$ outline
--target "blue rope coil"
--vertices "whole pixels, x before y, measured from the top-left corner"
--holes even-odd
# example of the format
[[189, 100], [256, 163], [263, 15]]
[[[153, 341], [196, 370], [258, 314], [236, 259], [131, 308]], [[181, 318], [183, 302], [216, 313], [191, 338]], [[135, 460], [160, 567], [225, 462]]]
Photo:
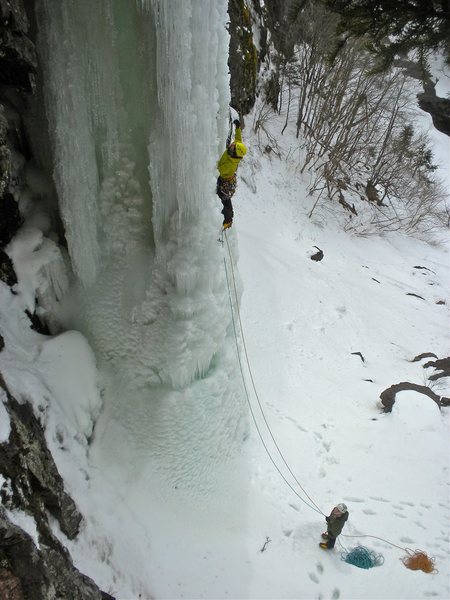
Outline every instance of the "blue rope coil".
[[358, 546], [346, 553], [342, 553], [341, 559], [346, 562], [360, 568], [367, 569], [382, 565], [384, 562], [384, 558], [382, 555], [368, 549], [362, 546]]

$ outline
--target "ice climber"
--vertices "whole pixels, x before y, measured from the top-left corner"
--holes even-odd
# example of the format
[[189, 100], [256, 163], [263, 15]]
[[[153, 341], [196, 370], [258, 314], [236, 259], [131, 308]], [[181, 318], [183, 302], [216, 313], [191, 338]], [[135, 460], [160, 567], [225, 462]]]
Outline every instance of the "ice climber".
[[338, 503], [333, 509], [328, 517], [325, 517], [327, 524], [327, 532], [321, 534], [326, 542], [322, 542], [318, 545], [324, 549], [330, 549], [334, 547], [337, 538], [340, 534], [349, 515], [347, 507], [344, 503]]
[[235, 192], [237, 183], [236, 176], [236, 172], [240, 162], [247, 152], [247, 148], [242, 141], [242, 136], [240, 123], [237, 119], [233, 122], [236, 128], [235, 131], [235, 140], [227, 145], [226, 149], [217, 163], [217, 167], [219, 171], [219, 176], [217, 180], [217, 185], [216, 192], [220, 199], [223, 205], [222, 213], [224, 217], [223, 224], [223, 228], [226, 229], [232, 226], [234, 212], [231, 199]]

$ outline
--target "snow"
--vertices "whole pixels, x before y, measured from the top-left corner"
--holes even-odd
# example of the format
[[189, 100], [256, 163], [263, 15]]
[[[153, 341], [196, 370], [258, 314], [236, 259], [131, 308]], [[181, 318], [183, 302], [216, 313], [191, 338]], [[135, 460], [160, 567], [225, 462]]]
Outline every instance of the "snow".
[[13, 524], [19, 527], [25, 531], [32, 539], [36, 547], [39, 548], [38, 533], [36, 523], [33, 517], [23, 511], [16, 509], [12, 510], [4, 509], [7, 517]]
[[[0, 320], [5, 346], [0, 355], [0, 369], [8, 387], [19, 402], [29, 401], [43, 424], [47, 426], [47, 441], [60, 450], [67, 450], [71, 439], [75, 439], [83, 446], [87, 446], [87, 440], [91, 436], [95, 420], [100, 412], [101, 402], [95, 358], [84, 336], [76, 331], [67, 331], [55, 337], [48, 337], [35, 332], [30, 327], [30, 322], [24, 312], [28, 305], [28, 300], [32, 295], [32, 287], [26, 287], [36, 281], [32, 278], [25, 277], [22, 282], [19, 275], [18, 289], [23, 290], [14, 296], [3, 282], [0, 287], [0, 304], [3, 309]], [[19, 239], [27, 240], [19, 235], [15, 241], [20, 246]], [[43, 253], [41, 259], [45, 265], [46, 257]], [[65, 437], [70, 438], [63, 444]]]
[[22, 228], [8, 246], [7, 251], [13, 262], [19, 282], [16, 287], [16, 291], [22, 295], [26, 307], [32, 314], [35, 310], [37, 300], [37, 311], [38, 315], [51, 326], [58, 309], [58, 302], [69, 291], [69, 280], [65, 258], [62, 249], [52, 240], [44, 236], [41, 230], [35, 227], [31, 227], [27, 226]]
[[10, 434], [11, 430], [10, 421], [9, 415], [6, 409], [4, 404], [7, 400], [6, 392], [2, 389], [0, 389], [0, 440], [0, 444], [8, 441]]
[[[56, 177], [74, 270], [81, 284], [67, 293], [65, 270], [58, 268], [53, 284], [65, 294], [58, 317], [73, 329], [49, 338], [31, 330], [25, 313], [43, 282], [40, 274], [56, 251], [31, 228], [24, 228], [11, 247], [19, 279], [17, 296], [0, 283], [0, 328], [6, 344], [0, 355], [0, 372], [18, 401], [30, 401], [46, 428], [47, 441], [68, 489], [84, 517], [81, 534], [71, 542], [52, 524], [79, 569], [120, 600], [140, 598], [328, 598], [449, 598], [449, 412], [417, 392], [400, 392], [391, 414], [382, 414], [379, 393], [400, 380], [424, 384], [430, 372], [412, 358], [426, 351], [445, 358], [449, 348], [448, 309], [449, 285], [448, 245], [431, 244], [399, 233], [359, 238], [343, 231], [342, 213], [317, 209], [312, 219], [307, 218], [314, 202], [293, 163], [260, 152], [248, 118], [243, 134], [250, 151], [240, 166], [234, 225], [219, 244], [220, 203], [214, 193], [215, 162], [222, 150], [227, 128], [226, 3], [147, 1], [141, 13], [133, 9], [132, 37], [144, 53], [154, 51], [148, 76], [152, 88], [146, 108], [152, 116], [148, 149], [138, 159], [126, 145], [127, 118], [117, 107], [129, 91], [114, 74], [114, 52], [128, 40], [114, 37], [122, 28], [96, 30], [109, 3], [76, 14], [82, 26], [78, 32], [44, 1], [40, 3], [49, 36], [49, 85], [58, 160]], [[75, 80], [82, 77], [70, 51], [89, 56], [89, 41], [102, 34], [99, 44], [106, 72], [93, 86], [58, 88], [66, 63]], [[325, 552], [318, 547], [326, 513], [343, 500], [351, 515], [334, 551]], [[365, 572], [340, 560], [342, 551], [360, 543], [384, 555], [384, 565]], [[437, 573], [411, 572], [400, 561], [406, 548], [420, 548], [436, 559]], [[155, 47], [146, 46], [146, 27], [157, 28]], [[109, 158], [120, 148], [116, 166], [98, 159], [101, 147]], [[67, 106], [74, 106], [74, 131], [67, 131]], [[448, 381], [435, 382], [435, 393], [449, 396]], [[309, 259], [316, 245], [325, 253], [321, 263]], [[102, 93], [110, 102], [99, 110], [94, 95]], [[145, 162], [150, 164], [150, 189], [142, 173]], [[93, 129], [91, 108], [105, 128]], [[285, 135], [282, 144], [295, 146], [296, 140]], [[64, 39], [64, 53], [56, 59], [59, 46]]]

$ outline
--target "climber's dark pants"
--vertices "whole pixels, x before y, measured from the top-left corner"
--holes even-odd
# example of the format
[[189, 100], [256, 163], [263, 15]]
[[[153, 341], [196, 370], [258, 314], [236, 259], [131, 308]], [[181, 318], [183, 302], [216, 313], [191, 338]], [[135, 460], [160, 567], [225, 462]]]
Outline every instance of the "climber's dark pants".
[[222, 213], [224, 217], [223, 223], [229, 223], [233, 221], [234, 213], [232, 203], [230, 198], [221, 198], [223, 206]]
[[334, 548], [336, 542], [336, 538], [334, 537], [328, 532], [328, 538], [326, 542], [328, 550]]
[[231, 223], [233, 219], [234, 213], [232, 204], [231, 199], [235, 192], [236, 188], [236, 175], [231, 179], [222, 179], [220, 176], [217, 180], [216, 192], [220, 199], [223, 205], [222, 213], [224, 217], [223, 223]]

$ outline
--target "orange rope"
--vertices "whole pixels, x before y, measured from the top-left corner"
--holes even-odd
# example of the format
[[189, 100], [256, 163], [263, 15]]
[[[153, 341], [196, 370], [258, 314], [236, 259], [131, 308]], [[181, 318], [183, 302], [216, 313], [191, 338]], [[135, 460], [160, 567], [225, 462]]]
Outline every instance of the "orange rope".
[[424, 551], [418, 550], [413, 551], [406, 548], [407, 556], [400, 559], [406, 567], [412, 570], [421, 570], [426, 573], [437, 573], [434, 562], [435, 558], [430, 558]]
[[372, 535], [365, 534], [361, 535], [346, 535], [342, 534], [342, 537], [368, 537], [380, 540], [406, 552], [407, 556], [400, 559], [406, 567], [412, 570], [421, 570], [426, 573], [437, 573], [438, 571], [435, 566], [435, 559], [429, 557], [423, 550], [412, 550], [407, 548], [403, 548], [383, 538]]

